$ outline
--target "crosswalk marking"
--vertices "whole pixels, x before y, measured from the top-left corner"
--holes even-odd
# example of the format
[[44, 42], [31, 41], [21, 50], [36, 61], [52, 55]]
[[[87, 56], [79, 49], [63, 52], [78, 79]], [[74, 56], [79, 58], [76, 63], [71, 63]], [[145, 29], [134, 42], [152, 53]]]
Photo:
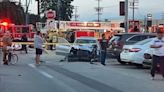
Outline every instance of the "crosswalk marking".
[[41, 74], [46, 77], [51, 79], [54, 78], [54, 77], [46, 72], [43, 71], [38, 69], [34, 64], [28, 64], [29, 66], [33, 68]]

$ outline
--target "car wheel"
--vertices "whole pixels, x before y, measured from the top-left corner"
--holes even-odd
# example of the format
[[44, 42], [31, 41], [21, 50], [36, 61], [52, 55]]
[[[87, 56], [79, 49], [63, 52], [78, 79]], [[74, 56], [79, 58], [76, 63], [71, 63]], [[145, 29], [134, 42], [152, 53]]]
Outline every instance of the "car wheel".
[[127, 63], [123, 61], [122, 62], [120, 57], [121, 56], [117, 57], [117, 60], [120, 64], [125, 65]]

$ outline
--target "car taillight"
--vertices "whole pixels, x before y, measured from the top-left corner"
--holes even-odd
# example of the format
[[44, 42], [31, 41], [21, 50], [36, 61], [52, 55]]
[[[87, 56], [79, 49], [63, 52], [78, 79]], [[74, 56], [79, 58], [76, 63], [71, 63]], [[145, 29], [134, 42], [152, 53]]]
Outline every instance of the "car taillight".
[[139, 48], [133, 48], [128, 50], [130, 51], [128, 52], [138, 52], [142, 50]]

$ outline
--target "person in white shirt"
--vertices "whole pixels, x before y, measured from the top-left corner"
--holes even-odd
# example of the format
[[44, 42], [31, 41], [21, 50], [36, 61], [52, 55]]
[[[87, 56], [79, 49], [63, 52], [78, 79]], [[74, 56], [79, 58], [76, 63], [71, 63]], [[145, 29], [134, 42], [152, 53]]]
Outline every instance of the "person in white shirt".
[[157, 32], [157, 36], [158, 37], [154, 38], [153, 44], [149, 47], [153, 48], [153, 58], [152, 62], [151, 75], [153, 80], [154, 80], [155, 74], [156, 71], [158, 67], [156, 66], [159, 65], [160, 65], [160, 69], [163, 79], [164, 77], [164, 40], [162, 31], [158, 30]]
[[34, 46], [36, 50], [36, 56], [35, 61], [36, 59], [36, 65], [39, 65], [40, 63], [40, 55], [42, 55], [43, 47], [42, 48], [43, 44], [43, 39], [41, 35], [41, 32], [39, 31], [37, 31], [35, 36], [34, 39]]

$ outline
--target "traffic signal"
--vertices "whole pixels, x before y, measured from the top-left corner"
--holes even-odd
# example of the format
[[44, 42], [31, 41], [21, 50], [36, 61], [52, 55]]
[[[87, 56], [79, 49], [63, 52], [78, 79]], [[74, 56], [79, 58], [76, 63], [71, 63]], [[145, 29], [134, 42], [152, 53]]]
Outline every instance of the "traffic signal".
[[125, 16], [125, 2], [124, 1], [120, 1], [120, 11], [119, 9], [120, 13], [120, 16]]

